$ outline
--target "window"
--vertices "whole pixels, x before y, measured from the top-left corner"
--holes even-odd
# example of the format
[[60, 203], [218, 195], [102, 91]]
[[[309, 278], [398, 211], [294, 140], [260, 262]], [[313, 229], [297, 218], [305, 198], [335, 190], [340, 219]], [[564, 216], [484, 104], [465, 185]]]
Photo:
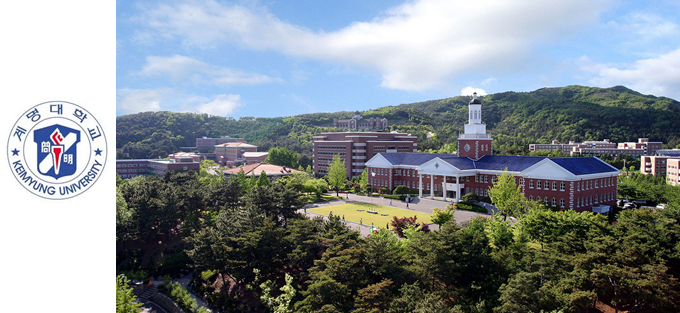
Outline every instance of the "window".
[[557, 182], [553, 182], [552, 185], [552, 190], [555, 191], [557, 190]]
[[565, 201], [562, 197], [559, 201], [560, 205], [560, 207], [564, 208], [565, 206]]
[[537, 189], [542, 189], [542, 183], [541, 181], [537, 181], [536, 185]]
[[595, 183], [595, 188], [599, 188], [599, 180], [595, 180], [594, 185]]
[[549, 183], [550, 182], [546, 181], [544, 183], [544, 189], [547, 190], [549, 189]]
[[552, 206], [556, 206], [557, 205], [557, 201], [556, 198], [553, 197], [552, 200]]
[[533, 201], [533, 196], [529, 196], [529, 200], [532, 201]]
[[536, 201], [541, 201], [541, 197], [539, 196], [537, 196], [536, 199]]
[[529, 188], [532, 189], [534, 188], [534, 182], [535, 181], [531, 180], [529, 182]]
[[475, 182], [479, 182], [479, 175], [475, 175]]
[[524, 178], [519, 178], [519, 184], [520, 186], [524, 186]]
[[560, 191], [565, 191], [565, 184], [564, 182], [560, 182]]
[[484, 175], [484, 183], [488, 183], [488, 175]]
[[497, 183], [497, 176], [492, 176], [492, 183]]

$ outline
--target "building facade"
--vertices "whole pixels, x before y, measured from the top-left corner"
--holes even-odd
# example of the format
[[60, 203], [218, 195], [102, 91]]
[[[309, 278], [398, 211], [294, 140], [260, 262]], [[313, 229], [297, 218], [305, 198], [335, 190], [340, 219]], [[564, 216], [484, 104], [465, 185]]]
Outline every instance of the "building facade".
[[227, 136], [226, 137], [214, 138], [210, 138], [206, 137], [196, 138], [196, 149], [200, 152], [210, 152], [214, 151], [215, 146], [220, 144], [232, 142], [236, 142], [247, 143], [243, 138], [234, 138]]
[[333, 127], [343, 129], [348, 131], [353, 130], [368, 130], [372, 131], [383, 130], [388, 127], [388, 120], [385, 118], [373, 118], [365, 119], [361, 117], [359, 111], [356, 111], [353, 117], [349, 119], [333, 119]]
[[481, 103], [474, 94], [469, 107], [469, 123], [465, 125], [465, 133], [459, 137], [459, 154], [440, 154], [407, 152], [401, 153], [379, 153], [366, 162], [369, 183], [376, 188], [384, 187], [390, 189], [402, 185], [418, 190], [419, 197], [442, 197], [444, 201], [451, 199], [460, 200], [461, 196], [468, 193], [474, 193], [480, 196], [488, 196], [488, 191], [497, 177], [506, 171], [514, 175], [517, 184], [526, 198], [533, 201], [541, 201], [547, 205], [580, 211], [591, 211], [606, 212], [616, 201], [619, 170], [596, 157], [574, 158], [506, 156], [492, 156], [492, 138], [485, 133], [485, 125], [481, 123]]
[[666, 171], [667, 177], [667, 182], [669, 185], [676, 186], [680, 185], [680, 158], [672, 158], [667, 160], [667, 167]]
[[257, 146], [241, 142], [230, 142], [219, 144], [214, 146], [215, 156], [215, 162], [221, 165], [232, 167], [247, 163], [244, 154], [250, 152], [257, 152]]
[[253, 163], [255, 164], [250, 164], [225, 170], [224, 169], [225, 176], [236, 175], [242, 168], [246, 177], [256, 176], [258, 179], [264, 171], [270, 181], [274, 181], [282, 177], [298, 173], [306, 173], [306, 172], [295, 169], [288, 167], [273, 164], [265, 163]]
[[571, 141], [567, 144], [562, 144], [555, 140], [550, 144], [529, 144], [530, 151], [548, 150], [546, 151], [560, 150], [569, 155], [597, 155], [608, 154], [613, 156], [628, 155], [635, 157], [639, 157], [645, 155], [651, 155], [655, 154], [657, 150], [661, 149], [663, 143], [659, 142], [649, 142], [649, 138], [638, 138], [638, 142], [612, 143], [608, 138], [601, 141], [587, 141], [580, 143], [576, 143]]
[[163, 175], [164, 172], [169, 170], [180, 171], [198, 171], [201, 163], [193, 161], [170, 159], [132, 159], [130, 160], [116, 160], [116, 172], [121, 178], [126, 179], [138, 176], [159, 175]]
[[642, 156], [640, 164], [640, 172], [643, 174], [659, 176], [666, 177], [667, 171], [667, 161], [672, 157], [664, 156]]
[[365, 168], [365, 162], [374, 156], [379, 153], [384, 153], [413, 152], [417, 151], [417, 137], [402, 133], [374, 132], [331, 132], [327, 133], [322, 133], [318, 136], [313, 136], [313, 149], [312, 160], [314, 173], [318, 175], [326, 175], [328, 167], [331, 162], [334, 155], [338, 154], [343, 161], [345, 161], [347, 177], [349, 178], [361, 175]]

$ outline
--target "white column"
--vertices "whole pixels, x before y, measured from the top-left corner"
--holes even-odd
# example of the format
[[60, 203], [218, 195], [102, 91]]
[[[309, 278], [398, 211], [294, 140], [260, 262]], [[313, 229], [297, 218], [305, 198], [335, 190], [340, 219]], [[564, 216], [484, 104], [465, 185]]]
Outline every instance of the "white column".
[[461, 198], [460, 183], [460, 177], [456, 177], [455, 180], [456, 178], [456, 202], [459, 202]]
[[433, 199], [434, 199], [434, 175], [430, 175], [431, 179], [430, 190], [430, 198]]
[[423, 194], [423, 189], [422, 174], [418, 174], [419, 176], [419, 188], [418, 186], [419, 192], [419, 198], [422, 198]]
[[446, 198], [447, 194], [446, 196], [447, 191], [446, 186], [446, 176], [443, 176], [442, 188], [443, 194], [443, 201], [446, 201]]

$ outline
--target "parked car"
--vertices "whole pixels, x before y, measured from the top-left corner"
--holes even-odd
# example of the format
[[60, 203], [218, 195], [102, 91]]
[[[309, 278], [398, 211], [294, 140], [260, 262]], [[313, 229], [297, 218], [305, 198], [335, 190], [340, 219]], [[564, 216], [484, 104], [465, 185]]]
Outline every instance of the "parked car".
[[655, 207], [658, 209], [665, 209], [666, 205], [667, 204], [660, 204]]
[[631, 202], [629, 202], [624, 204], [623, 209], [630, 209], [635, 208], [637, 207], [635, 203]]

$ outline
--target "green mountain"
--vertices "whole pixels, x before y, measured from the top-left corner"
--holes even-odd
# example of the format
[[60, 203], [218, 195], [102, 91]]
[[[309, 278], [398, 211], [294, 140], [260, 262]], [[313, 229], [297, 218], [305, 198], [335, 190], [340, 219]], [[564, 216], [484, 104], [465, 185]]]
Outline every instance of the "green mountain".
[[[494, 136], [494, 154], [527, 154], [529, 143], [547, 143], [555, 139], [561, 142], [610, 139], [614, 142], [636, 141], [638, 137], [646, 137], [653, 141], [661, 141], [673, 148], [680, 144], [680, 102], [669, 98], [644, 95], [622, 86], [603, 88], [575, 86], [544, 88], [529, 92], [502, 92], [481, 97], [483, 120], [487, 125], [487, 131]], [[117, 146], [118, 158], [154, 158], [178, 151], [179, 147], [195, 146], [195, 137], [206, 136], [210, 137], [227, 136], [245, 138], [250, 143], [260, 146], [259, 151], [265, 151], [274, 146], [285, 147], [297, 153], [311, 155], [311, 137], [321, 132], [332, 131], [332, 118], [349, 118], [353, 113], [344, 112], [303, 114], [289, 117], [267, 118], [242, 117], [238, 120], [204, 114], [161, 112], [147, 112], [117, 117]], [[467, 107], [470, 97], [459, 96], [451, 98], [384, 107], [362, 112], [363, 117], [388, 117], [391, 130], [411, 133], [419, 137], [419, 148], [424, 150], [455, 147], [456, 139], [467, 121]]]

